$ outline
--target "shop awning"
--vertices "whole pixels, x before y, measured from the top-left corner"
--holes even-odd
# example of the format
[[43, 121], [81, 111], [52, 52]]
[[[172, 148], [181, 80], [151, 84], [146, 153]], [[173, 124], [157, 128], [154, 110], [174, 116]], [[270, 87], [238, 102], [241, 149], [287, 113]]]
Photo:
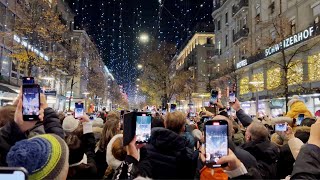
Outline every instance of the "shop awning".
[[17, 92], [6, 86], [0, 85], [0, 91], [5, 92], [11, 93], [18, 94]]

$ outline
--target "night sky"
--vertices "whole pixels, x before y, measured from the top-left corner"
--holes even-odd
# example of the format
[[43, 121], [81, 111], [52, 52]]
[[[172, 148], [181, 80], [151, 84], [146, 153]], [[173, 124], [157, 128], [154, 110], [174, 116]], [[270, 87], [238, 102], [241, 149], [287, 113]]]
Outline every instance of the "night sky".
[[69, 3], [76, 15], [76, 29], [83, 29], [87, 30], [89, 35], [94, 39], [99, 49], [105, 63], [112, 72], [118, 83], [123, 86], [130, 96], [135, 88], [135, 81], [137, 77], [137, 63], [139, 56], [139, 51], [142, 46], [138, 41], [139, 35], [143, 32], [148, 33], [151, 37], [160, 41], [172, 42], [179, 48], [193, 33], [195, 25], [202, 22], [205, 26], [212, 24], [212, 20], [211, 16], [212, 10], [212, 0], [70, 0]]

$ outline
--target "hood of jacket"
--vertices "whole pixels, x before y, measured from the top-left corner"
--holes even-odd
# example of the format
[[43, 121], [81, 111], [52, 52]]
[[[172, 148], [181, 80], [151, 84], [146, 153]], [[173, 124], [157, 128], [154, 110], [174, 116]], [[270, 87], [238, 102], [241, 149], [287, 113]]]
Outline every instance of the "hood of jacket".
[[277, 162], [277, 161], [279, 158], [279, 153], [280, 151], [278, 147], [274, 144], [269, 141], [262, 141], [258, 142], [252, 141], [251, 142], [245, 143], [242, 147], [251, 154], [259, 161], [260, 160], [269, 164]]
[[156, 128], [153, 128], [152, 131], [150, 139], [150, 144], [154, 146], [157, 150], [162, 151], [172, 151], [174, 152], [183, 150], [187, 145], [188, 144], [187, 140], [178, 134], [170, 130], [160, 127]]

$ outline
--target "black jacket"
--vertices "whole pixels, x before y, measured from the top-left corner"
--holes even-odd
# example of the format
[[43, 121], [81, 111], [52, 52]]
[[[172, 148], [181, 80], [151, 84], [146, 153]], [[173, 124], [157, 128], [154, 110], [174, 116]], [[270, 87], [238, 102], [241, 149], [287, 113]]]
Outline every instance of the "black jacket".
[[285, 179], [283, 178], [285, 178], [292, 173], [293, 167], [294, 162], [295, 164], [295, 160], [292, 154], [288, 144], [286, 144], [281, 147], [280, 148], [280, 154], [279, 159], [277, 165], [277, 178]]
[[277, 166], [277, 162], [279, 158], [279, 150], [277, 146], [270, 142], [271, 141], [265, 140], [267, 141], [253, 141], [246, 143], [242, 146], [243, 149], [247, 151], [255, 157], [257, 161], [257, 168], [264, 179], [272, 179], [276, 178]]
[[[73, 167], [73, 172], [69, 173], [68, 175], [68, 179], [97, 179], [97, 169], [95, 159], [95, 153], [94, 151], [96, 142], [95, 141], [94, 134], [92, 133], [88, 133], [81, 136], [81, 147], [84, 152], [87, 156], [87, 164], [81, 164], [83, 165]], [[70, 155], [72, 152], [73, 151], [70, 151]], [[70, 172], [70, 167], [69, 170]]]
[[95, 154], [95, 159], [97, 166], [97, 175], [99, 178], [103, 178], [106, 170], [108, 166], [107, 162], [106, 161], [106, 151], [102, 151], [98, 150], [97, 151]]
[[302, 147], [295, 162], [295, 163], [291, 177], [291, 179], [320, 179], [320, 155], [319, 157], [320, 152], [320, 148], [317, 146], [311, 144], [307, 144]]
[[17, 142], [24, 139], [27, 139], [27, 134], [29, 133], [23, 133], [15, 122], [11, 122], [11, 121], [1, 128], [0, 129], [0, 166], [7, 166], [6, 160], [6, 156], [12, 146]]
[[44, 117], [43, 122], [38, 121], [35, 126], [31, 130], [30, 128], [30, 133], [33, 136], [40, 134], [51, 133], [55, 134], [59, 136], [63, 139], [64, 139], [65, 135], [61, 124], [58, 116], [56, 112], [51, 108], [49, 107], [44, 110]]
[[244, 112], [245, 111], [241, 109], [237, 111], [236, 114], [237, 117], [240, 121], [244, 127], [246, 127], [250, 125], [252, 121], [253, 121], [251, 117]]
[[146, 146], [149, 159], [152, 168], [151, 169], [152, 179], [193, 179], [194, 177], [197, 164], [198, 152], [194, 152], [194, 151], [187, 147], [188, 142], [182, 137], [176, 133], [170, 130], [163, 128], [152, 128], [152, 134], [150, 139], [150, 143]]

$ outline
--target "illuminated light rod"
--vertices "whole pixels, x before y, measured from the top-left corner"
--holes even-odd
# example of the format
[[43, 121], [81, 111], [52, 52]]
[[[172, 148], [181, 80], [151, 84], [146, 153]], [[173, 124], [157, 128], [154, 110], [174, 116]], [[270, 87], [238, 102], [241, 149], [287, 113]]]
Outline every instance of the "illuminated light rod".
[[49, 61], [49, 57], [45, 55], [43, 54], [45, 53], [43, 53], [31, 45], [27, 43], [29, 42], [22, 40], [21, 39], [19, 36], [15, 35], [14, 36], [14, 41], [16, 41], [16, 42], [21, 44], [23, 46], [27, 48], [39, 56], [47, 61]]
[[109, 75], [111, 79], [114, 80], [114, 79], [113, 75], [112, 75], [107, 67], [108, 66], [104, 66], [104, 69], [108, 75], [108, 77]]

